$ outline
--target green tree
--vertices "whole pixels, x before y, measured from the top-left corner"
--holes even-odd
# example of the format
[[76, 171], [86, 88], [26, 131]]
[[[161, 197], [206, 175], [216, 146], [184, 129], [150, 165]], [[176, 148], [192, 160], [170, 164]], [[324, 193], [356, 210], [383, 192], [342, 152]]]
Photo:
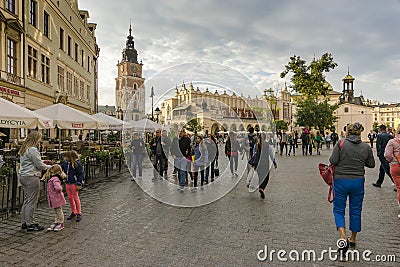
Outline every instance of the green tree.
[[282, 120], [276, 120], [275, 122], [275, 126], [277, 131], [282, 130], [286, 131], [287, 129], [288, 131], [288, 126], [287, 122], [286, 122]]
[[312, 127], [316, 128], [322, 132], [326, 129], [330, 129], [333, 123], [337, 121], [337, 117], [332, 114], [337, 109], [338, 105], [329, 105], [327, 98], [323, 101], [318, 102], [311, 98], [306, 98], [304, 99], [299, 99], [297, 103], [298, 108], [297, 112], [296, 121], [297, 126], [306, 126], [311, 129]]
[[196, 118], [194, 118], [187, 122], [186, 126], [185, 124], [185, 129], [192, 132], [198, 132], [202, 130], [203, 130], [204, 126], [200, 124], [200, 119]]
[[374, 122], [372, 126], [372, 130], [377, 133], [378, 133], [379, 127], [379, 126], [378, 122]]
[[285, 66], [285, 70], [279, 75], [283, 78], [290, 73], [292, 73], [291, 80], [291, 88], [302, 96], [297, 98], [297, 115], [296, 117], [297, 125], [317, 128], [321, 131], [331, 127], [338, 118], [332, 114], [337, 109], [338, 105], [329, 105], [327, 96], [329, 89], [329, 83], [326, 81], [324, 73], [328, 72], [336, 67], [337, 63], [333, 61], [333, 56], [329, 53], [324, 53], [319, 60], [314, 58], [312, 62], [307, 65], [306, 61], [295, 55], [291, 57], [289, 63]]
[[333, 56], [329, 53], [324, 53], [320, 59], [315, 59], [307, 66], [306, 61], [295, 55], [291, 57], [289, 63], [285, 65], [285, 69], [280, 75], [281, 78], [285, 78], [287, 74], [291, 73], [293, 74], [291, 78], [292, 86], [291, 86], [294, 91], [302, 95], [309, 97], [317, 98], [320, 96], [326, 96], [328, 91], [329, 84], [326, 82], [324, 72], [328, 72], [338, 66], [336, 62], [333, 61]]

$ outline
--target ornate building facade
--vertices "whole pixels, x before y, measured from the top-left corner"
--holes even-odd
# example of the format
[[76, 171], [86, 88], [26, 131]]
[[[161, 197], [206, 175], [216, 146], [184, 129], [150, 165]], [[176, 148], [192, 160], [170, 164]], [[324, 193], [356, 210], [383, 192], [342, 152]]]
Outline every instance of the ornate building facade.
[[368, 100], [365, 100], [363, 96], [354, 96], [354, 82], [355, 78], [348, 72], [346, 76], [342, 80], [343, 84], [343, 88], [342, 93], [336, 101], [339, 105], [338, 109], [333, 114], [338, 117], [338, 121], [334, 125], [336, 129], [339, 133], [344, 130], [344, 127], [349, 123], [359, 122], [363, 125], [365, 129], [361, 134], [361, 138], [364, 142], [368, 140], [368, 132], [372, 129], [373, 119], [373, 111], [374, 109]]
[[26, 76], [25, 83], [26, 90], [25, 95], [25, 106], [30, 109], [36, 109], [44, 107], [60, 102], [88, 113], [96, 113], [98, 100], [97, 86], [98, 74], [97, 60], [99, 55], [99, 49], [95, 37], [96, 23], [88, 23], [89, 12], [85, 10], [79, 10], [77, 0], [58, 1], [54, 0], [26, 0], [24, 6], [24, 28], [26, 37], [24, 51], [24, 72]]
[[[145, 80], [142, 76], [142, 70], [143, 64], [138, 62], [138, 53], [134, 46], [134, 42], [132, 34], [132, 29], [130, 25], [129, 34], [127, 38], [126, 45], [122, 52], [122, 60], [117, 64], [118, 70], [118, 76], [116, 79], [116, 114], [119, 119], [138, 120], [145, 118], [145, 93], [144, 82]], [[124, 118], [124, 114], [129, 117]]]
[[175, 88], [175, 96], [164, 101], [161, 108], [161, 122], [171, 127], [176, 130], [182, 127], [192, 119], [199, 119], [200, 123], [204, 126], [204, 130], [213, 133], [220, 131], [246, 131], [249, 127], [254, 127], [258, 130], [269, 131], [271, 130], [272, 113], [270, 111], [269, 105], [264, 96], [260, 98], [256, 97], [255, 98], [239, 96], [234, 93], [228, 94], [225, 90], [222, 94], [217, 91], [213, 93], [207, 88], [202, 92], [199, 87], [195, 88], [192, 83], [188, 87], [183, 83], [180, 89]]
[[378, 123], [378, 125], [383, 124], [388, 126], [396, 130], [397, 128], [400, 124], [400, 103], [392, 103], [390, 104], [379, 104], [375, 106], [374, 107], [374, 122]]
[[[2, 0], [0, 6], [0, 97], [4, 98], [31, 110], [42, 108], [60, 102], [87, 113], [96, 113], [98, 98], [97, 91], [97, 59], [99, 55], [99, 50], [95, 36], [96, 24], [88, 22], [89, 15], [88, 11], [79, 10], [77, 0]], [[3, 129], [10, 137], [15, 139], [24, 138], [23, 131]]]
[[23, 0], [17, 1], [0, 1], [0, 81], [0, 97], [4, 98], [20, 105], [25, 106], [25, 92], [24, 61], [24, 35]]

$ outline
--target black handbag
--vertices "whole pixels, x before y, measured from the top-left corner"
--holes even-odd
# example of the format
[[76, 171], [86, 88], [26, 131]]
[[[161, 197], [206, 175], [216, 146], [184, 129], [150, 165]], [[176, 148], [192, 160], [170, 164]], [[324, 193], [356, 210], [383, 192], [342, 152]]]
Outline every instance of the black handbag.
[[214, 176], [219, 176], [219, 170], [218, 161], [215, 162], [214, 172]]

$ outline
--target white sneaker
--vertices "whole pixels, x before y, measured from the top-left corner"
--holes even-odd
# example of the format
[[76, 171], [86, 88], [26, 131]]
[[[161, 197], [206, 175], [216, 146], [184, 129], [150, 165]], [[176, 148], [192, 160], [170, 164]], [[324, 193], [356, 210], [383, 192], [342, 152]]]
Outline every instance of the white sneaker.
[[400, 219], [400, 213], [397, 217]]
[[53, 231], [54, 229], [58, 224], [55, 223], [53, 224], [48, 228], [47, 227], [47, 231]]
[[62, 223], [58, 224], [57, 224], [53, 231], [57, 231], [55, 232], [60, 231], [64, 229], [64, 224]]
[[138, 176], [138, 179], [142, 179], [142, 176]]

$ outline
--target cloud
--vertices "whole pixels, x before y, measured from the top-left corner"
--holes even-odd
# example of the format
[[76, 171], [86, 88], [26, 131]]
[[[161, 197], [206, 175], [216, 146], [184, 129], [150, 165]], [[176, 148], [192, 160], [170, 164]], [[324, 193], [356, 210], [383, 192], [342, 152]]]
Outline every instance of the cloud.
[[283, 87], [285, 80], [279, 78], [279, 74], [294, 53], [309, 62], [314, 56], [319, 57], [326, 52], [330, 52], [339, 66], [325, 76], [337, 92], [342, 90], [342, 79], [347, 73], [347, 67], [356, 79], [355, 84], [356, 93], [363, 93], [364, 97], [389, 102], [398, 101], [400, 53], [398, 47], [400, 37], [397, 33], [400, 5], [400, 1], [388, 0], [383, 5], [380, 1], [369, 0], [347, 1], [343, 0], [329, 1], [268, 1], [258, 0], [242, 1], [238, 0], [224, 1], [209, 0], [188, 2], [183, 0], [163, 1], [159, 0], [141, 1], [122, 0], [118, 1], [88, 0], [79, 2], [81, 9], [87, 9], [90, 13], [90, 20], [98, 24], [96, 36], [101, 49], [99, 63], [99, 80], [100, 104], [113, 104], [117, 61], [121, 58], [121, 52], [125, 44], [130, 19], [132, 19], [135, 46], [144, 64], [144, 75], [148, 80], [153, 74], [180, 63], [199, 61], [209, 61], [227, 65], [239, 71], [251, 79], [261, 89]]

